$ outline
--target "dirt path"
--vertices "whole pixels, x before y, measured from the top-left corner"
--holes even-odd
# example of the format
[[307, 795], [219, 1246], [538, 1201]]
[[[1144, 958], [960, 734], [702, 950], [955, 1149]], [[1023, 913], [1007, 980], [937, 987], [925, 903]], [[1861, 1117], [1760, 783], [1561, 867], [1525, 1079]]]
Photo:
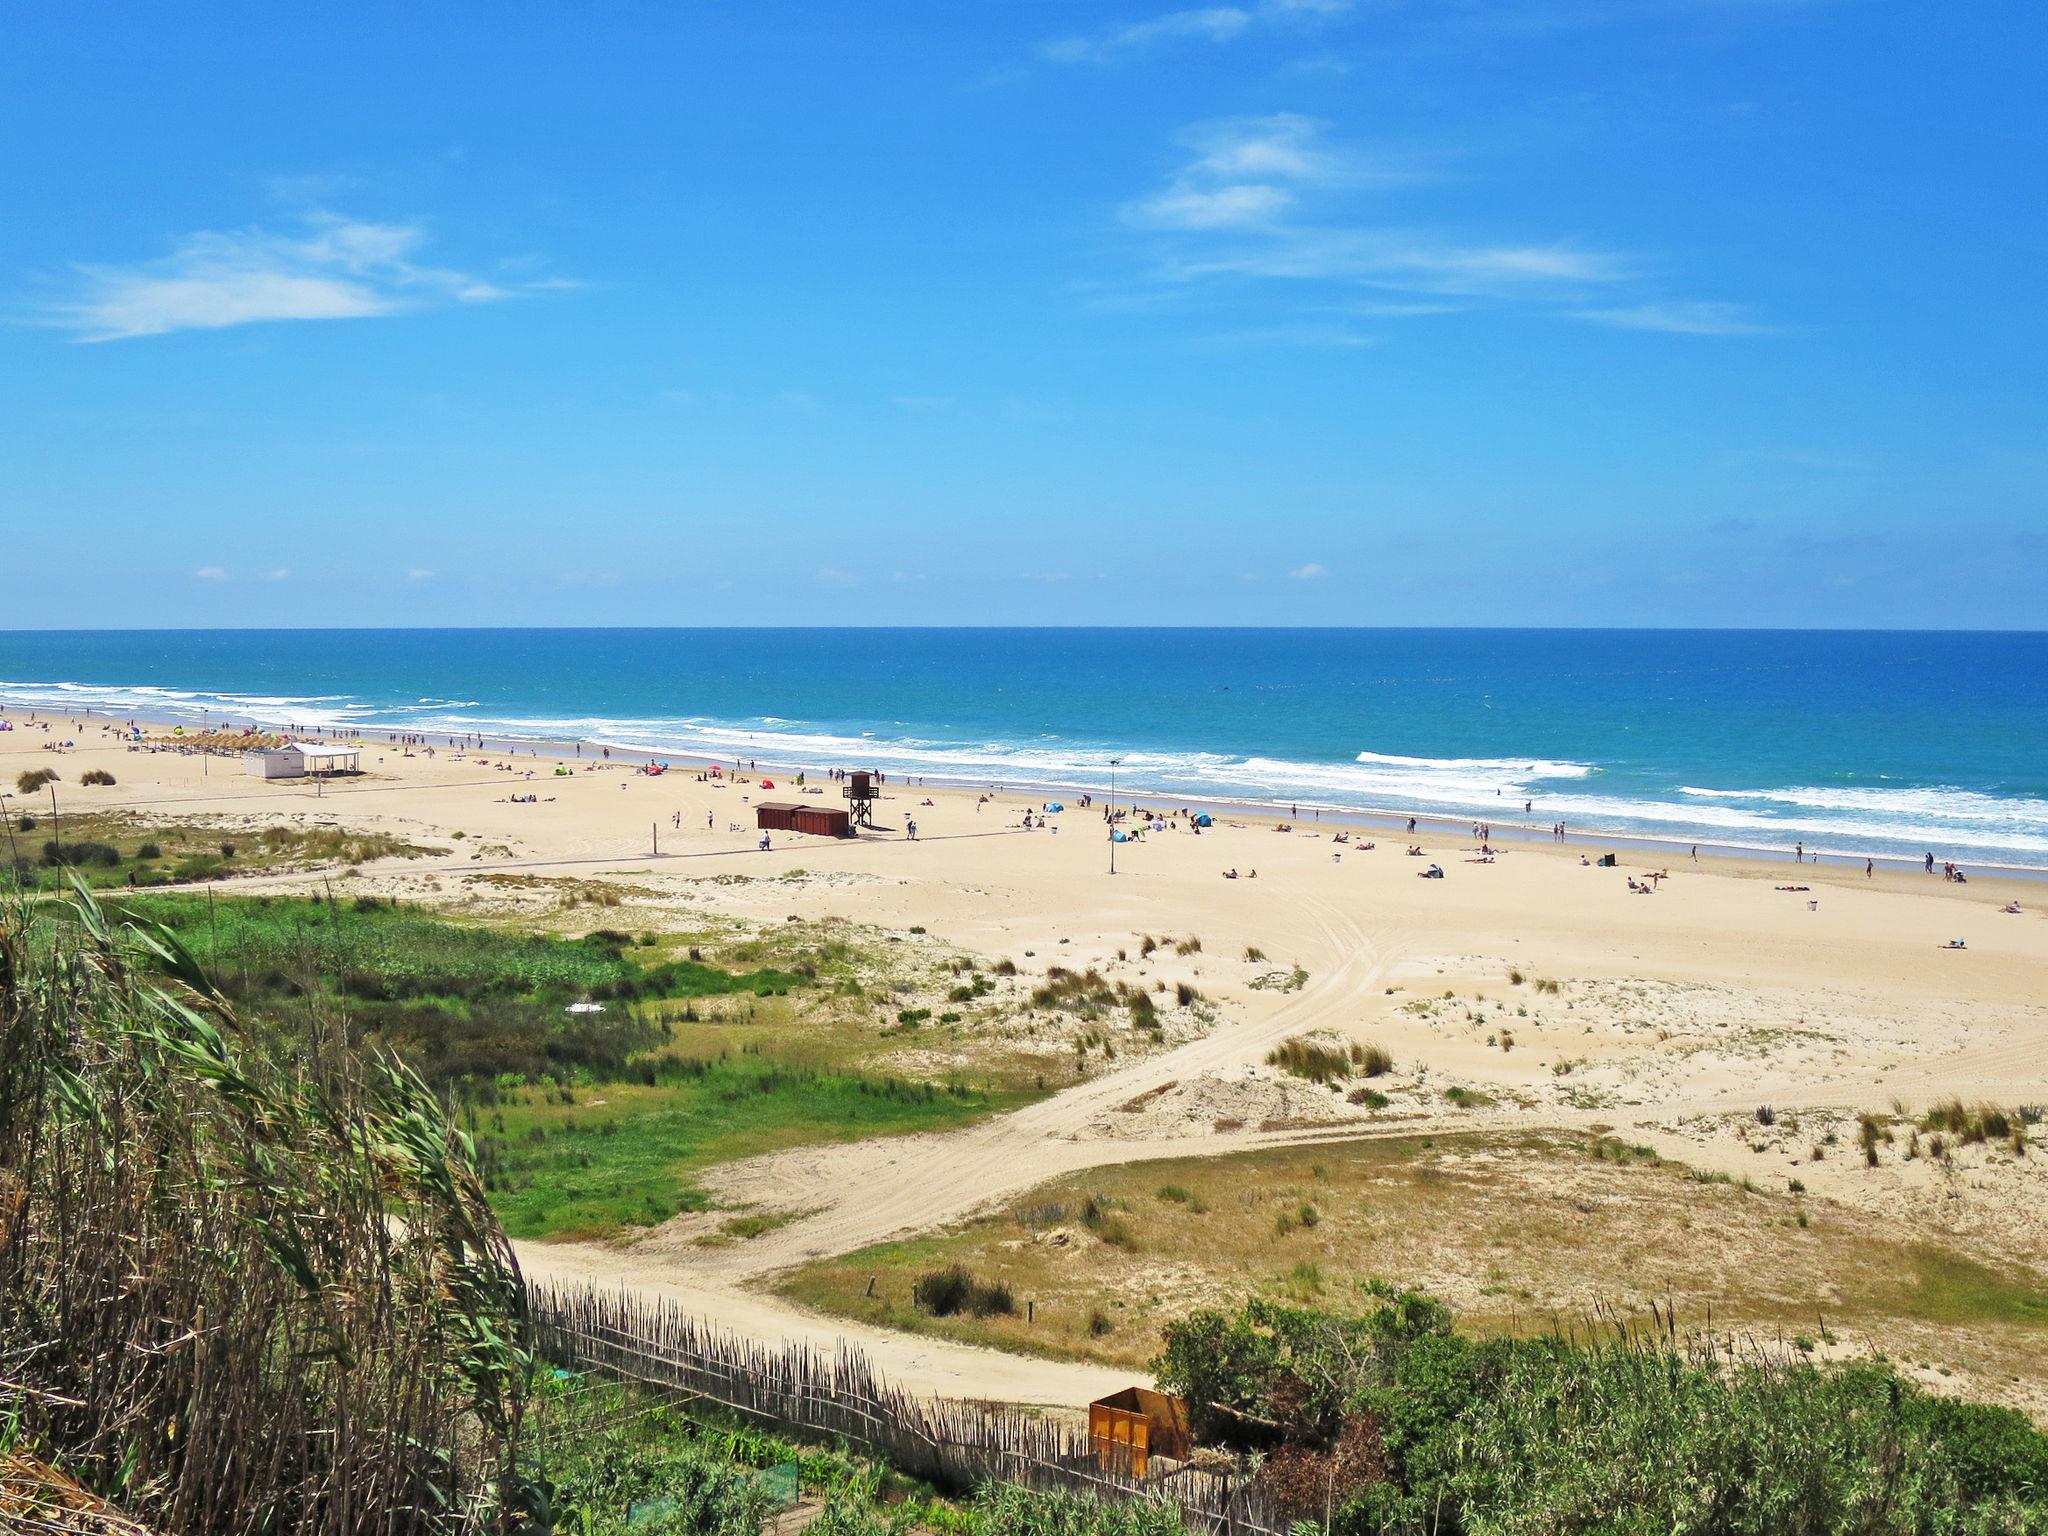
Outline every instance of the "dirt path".
[[[1090, 1167], [1184, 1156], [1197, 1146], [1190, 1137], [1120, 1138], [1102, 1134], [1101, 1123], [1121, 1105], [1166, 1085], [1257, 1062], [1280, 1040], [1350, 1016], [1380, 985], [1399, 952], [1395, 940], [1375, 940], [1332, 903], [1310, 895], [1290, 895], [1307, 936], [1311, 981], [1254, 1017], [1230, 1022], [1172, 1051], [1099, 1076], [1023, 1109], [955, 1132], [800, 1148], [734, 1165], [717, 1174], [718, 1186], [763, 1208], [807, 1210], [806, 1217], [748, 1242], [712, 1248], [661, 1230], [626, 1248], [597, 1244], [520, 1244], [520, 1261], [536, 1279], [633, 1289], [670, 1298], [725, 1327], [771, 1340], [802, 1340], [830, 1347], [842, 1339], [858, 1344], [893, 1378], [919, 1391], [1072, 1407], [1129, 1382], [1129, 1373], [1079, 1363], [1036, 1360], [883, 1330], [810, 1313], [756, 1287], [772, 1275], [810, 1260], [944, 1225], [1052, 1178]], [[1314, 1138], [1314, 1131], [1202, 1135], [1198, 1146], [1206, 1155]]]

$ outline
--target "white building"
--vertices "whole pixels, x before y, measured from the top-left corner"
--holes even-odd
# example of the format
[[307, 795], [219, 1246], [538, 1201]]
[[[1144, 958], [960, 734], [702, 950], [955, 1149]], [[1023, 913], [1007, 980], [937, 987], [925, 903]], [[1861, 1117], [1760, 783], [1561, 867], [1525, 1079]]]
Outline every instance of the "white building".
[[360, 772], [360, 752], [358, 748], [324, 743], [288, 742], [278, 747], [249, 750], [243, 754], [244, 773], [269, 779], [291, 778]]

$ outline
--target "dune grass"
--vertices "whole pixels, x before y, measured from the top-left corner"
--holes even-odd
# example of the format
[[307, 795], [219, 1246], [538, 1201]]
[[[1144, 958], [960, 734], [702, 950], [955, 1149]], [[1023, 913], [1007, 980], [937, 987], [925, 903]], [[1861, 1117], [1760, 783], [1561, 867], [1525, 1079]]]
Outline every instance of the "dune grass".
[[[1968, 1250], [1937, 1244], [1911, 1223], [1877, 1221], [1804, 1195], [1731, 1181], [1699, 1182], [1687, 1166], [1597, 1135], [1534, 1133], [1412, 1136], [1094, 1170], [1036, 1187], [992, 1214], [945, 1233], [816, 1262], [784, 1279], [784, 1292], [807, 1305], [867, 1321], [1025, 1352], [1140, 1367], [1157, 1350], [1172, 1319], [1222, 1298], [1301, 1296], [1314, 1280], [1340, 1289], [1371, 1275], [1422, 1285], [1455, 1305], [1463, 1325], [1483, 1333], [1528, 1331], [1608, 1305], [1646, 1317], [1649, 1301], [1678, 1306], [1680, 1318], [1789, 1337], [1829, 1331], [2037, 1393], [2048, 1392], [2048, 1279]], [[1014, 1292], [1019, 1317], [932, 1318], [909, 1304], [916, 1275], [953, 1262]], [[1116, 1212], [1118, 1242], [1105, 1241], [1084, 1218], [1090, 1209]]]
[[149, 821], [117, 812], [63, 810], [56, 817], [31, 805], [13, 814], [0, 848], [0, 882], [30, 892], [69, 890], [72, 873], [97, 889], [147, 888], [296, 869], [352, 866], [381, 859], [416, 858], [444, 851], [382, 833], [360, 832], [338, 826], [293, 827], [281, 824], [252, 831], [225, 829], [217, 825]]

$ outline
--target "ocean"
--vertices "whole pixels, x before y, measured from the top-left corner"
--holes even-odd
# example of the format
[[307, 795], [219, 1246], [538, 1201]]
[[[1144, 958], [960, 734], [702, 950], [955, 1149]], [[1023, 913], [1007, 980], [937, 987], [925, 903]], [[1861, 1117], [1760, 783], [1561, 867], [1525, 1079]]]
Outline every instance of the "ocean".
[[797, 766], [862, 766], [974, 785], [1101, 788], [1115, 757], [1118, 787], [1165, 797], [1345, 811], [1417, 813], [1775, 851], [1802, 840], [1810, 850], [2048, 869], [2048, 634], [1760, 631], [899, 628], [895, 629], [191, 631], [0, 632], [0, 704], [192, 720], [283, 721], [374, 737], [396, 732], [594, 742], [671, 754], [679, 763], [740, 757]]

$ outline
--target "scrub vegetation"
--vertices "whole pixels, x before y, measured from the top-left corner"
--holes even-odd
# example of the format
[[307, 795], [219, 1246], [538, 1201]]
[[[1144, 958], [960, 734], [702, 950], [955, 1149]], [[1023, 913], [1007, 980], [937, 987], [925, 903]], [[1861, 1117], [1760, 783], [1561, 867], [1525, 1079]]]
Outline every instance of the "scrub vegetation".
[[0, 884], [31, 892], [68, 891], [74, 877], [95, 888], [149, 888], [315, 868], [349, 868], [377, 860], [422, 857], [447, 851], [382, 833], [360, 832], [334, 825], [241, 828], [217, 824], [147, 820], [119, 813], [59, 811], [32, 806], [10, 812]]
[[1795, 1353], [1677, 1335], [1474, 1339], [1455, 1330], [1449, 1311], [1422, 1293], [1366, 1286], [1348, 1306], [1309, 1309], [1256, 1301], [1234, 1310], [1203, 1309], [1171, 1327], [1156, 1365], [1160, 1386], [1185, 1396], [1197, 1441], [1258, 1455], [1258, 1479], [1283, 1516], [1340, 1536], [1419, 1532], [1700, 1532], [2029, 1533], [2048, 1529], [2048, 1440], [2017, 1411], [1928, 1395], [1881, 1362], [1818, 1367]]
[[828, 1032], [797, 1042], [793, 1025], [806, 1002], [830, 1003], [821, 975], [831, 958], [799, 944], [733, 941], [717, 965], [688, 943], [603, 929], [573, 937], [456, 921], [425, 908], [379, 898], [263, 897], [229, 899], [183, 894], [137, 897], [132, 906], [177, 934], [235, 1003], [291, 1038], [337, 1020], [352, 1039], [391, 1050], [450, 1100], [475, 1143], [486, 1186], [511, 1232], [518, 1237], [595, 1236], [710, 1206], [694, 1175], [717, 1163], [798, 1144], [952, 1126], [1020, 1098], [1014, 1090], [867, 1071], [847, 1061], [858, 1040]]
[[[1695, 1325], [1724, 1327], [1749, 1336], [1883, 1352], [1912, 1366], [1961, 1373], [1973, 1391], [2037, 1405], [2048, 1382], [2048, 1280], [2035, 1271], [1906, 1218], [1885, 1220], [1794, 1190], [1698, 1176], [1691, 1167], [1598, 1133], [1530, 1132], [1410, 1135], [1095, 1169], [1043, 1184], [958, 1227], [814, 1262], [784, 1277], [782, 1291], [803, 1304], [870, 1322], [1023, 1352], [1142, 1368], [1163, 1344], [1168, 1329], [1196, 1308], [1261, 1299], [1315, 1304], [1344, 1294], [1358, 1276], [1397, 1275], [1454, 1305], [1463, 1326], [1480, 1335], [1525, 1335], [1612, 1309], [1646, 1323], [1653, 1302]], [[1014, 1297], [1015, 1312], [934, 1314], [913, 1302], [918, 1279], [953, 1265]]]

